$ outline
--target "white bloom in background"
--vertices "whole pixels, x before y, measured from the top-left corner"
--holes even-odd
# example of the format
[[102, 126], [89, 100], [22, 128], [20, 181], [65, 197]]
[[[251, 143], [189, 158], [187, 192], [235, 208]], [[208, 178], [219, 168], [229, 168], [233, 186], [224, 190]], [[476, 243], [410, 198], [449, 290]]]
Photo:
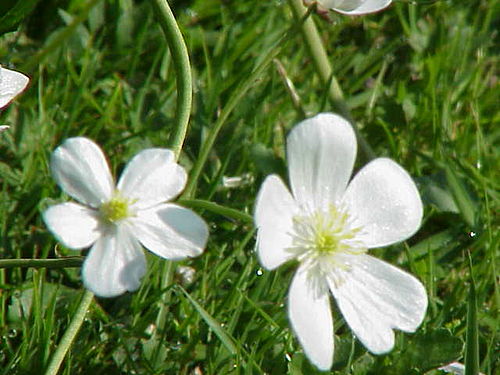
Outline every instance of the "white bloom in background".
[[319, 4], [325, 8], [330, 9], [343, 14], [350, 15], [361, 15], [376, 12], [382, 10], [387, 7], [391, 4], [392, 0], [317, 0], [318, 4]]
[[[438, 370], [441, 370], [445, 372], [450, 373], [457, 375], [465, 375], [465, 366], [461, 363], [457, 362], [453, 362], [446, 365], [438, 368]], [[481, 371], [478, 375], [484, 375]]]
[[288, 135], [287, 146], [291, 193], [277, 175], [267, 176], [257, 197], [255, 216], [257, 228], [257, 250], [261, 264], [270, 271], [292, 258], [300, 262], [288, 293], [288, 314], [293, 328], [307, 356], [320, 369], [325, 370], [331, 368], [334, 349], [334, 334], [329, 294], [332, 294], [345, 320], [359, 340], [374, 354], [386, 353], [394, 347], [394, 328], [412, 333], [421, 324], [427, 307], [427, 296], [423, 285], [413, 276], [387, 263], [367, 254], [367, 249], [386, 246], [406, 239], [417, 231], [421, 223], [423, 208], [416, 186], [406, 171], [391, 159], [378, 158], [368, 164], [349, 182], [355, 159], [357, 146], [354, 131], [347, 121], [335, 114], [320, 114], [299, 124]]
[[4, 131], [9, 129], [9, 126], [7, 125], [0, 125], [0, 132]]
[[29, 81], [29, 78], [23, 74], [15, 71], [3, 68], [0, 64], [0, 109], [6, 106], [12, 100], [25, 89]]
[[61, 188], [80, 203], [67, 202], [50, 207], [43, 214], [44, 221], [60, 242], [69, 248], [77, 250], [92, 246], [82, 268], [82, 276], [85, 286], [98, 296], [110, 297], [138, 289], [142, 277], [146, 271], [146, 262], [142, 246], [161, 257], [172, 260], [198, 256], [203, 252], [208, 236], [207, 224], [196, 214], [188, 209], [166, 202], [176, 197], [184, 189], [187, 178], [185, 170], [176, 163], [173, 152], [167, 149], [146, 149], [137, 154], [125, 168], [118, 183], [115, 187], [107, 162], [100, 148], [88, 138], [76, 137], [67, 140], [53, 152], [51, 159], [52, 175]]

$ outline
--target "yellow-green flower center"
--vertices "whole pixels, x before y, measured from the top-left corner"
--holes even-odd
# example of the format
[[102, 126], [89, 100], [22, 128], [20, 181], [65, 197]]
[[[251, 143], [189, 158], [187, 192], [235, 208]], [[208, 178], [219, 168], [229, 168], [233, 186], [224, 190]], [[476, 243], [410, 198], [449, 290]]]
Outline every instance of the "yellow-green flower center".
[[116, 193], [109, 201], [102, 204], [99, 210], [101, 214], [104, 221], [110, 223], [115, 223], [128, 217], [132, 216], [130, 210], [130, 200], [121, 196], [120, 194]]
[[298, 215], [293, 218], [293, 239], [294, 248], [313, 252], [317, 255], [330, 255], [341, 252], [349, 252], [353, 248], [358, 248], [356, 238], [357, 234], [360, 232], [360, 228], [354, 227], [350, 222], [348, 213], [340, 209], [333, 205], [330, 205], [327, 210], [320, 210], [308, 215]]
[[293, 219], [292, 246], [287, 250], [294, 253], [299, 261], [307, 266], [312, 277], [319, 275], [326, 275], [335, 283], [339, 285], [342, 281], [342, 275], [336, 271], [345, 271], [350, 269], [350, 256], [366, 253], [367, 249], [360, 237], [361, 228], [356, 226], [346, 210], [331, 204], [327, 209], [295, 216]]

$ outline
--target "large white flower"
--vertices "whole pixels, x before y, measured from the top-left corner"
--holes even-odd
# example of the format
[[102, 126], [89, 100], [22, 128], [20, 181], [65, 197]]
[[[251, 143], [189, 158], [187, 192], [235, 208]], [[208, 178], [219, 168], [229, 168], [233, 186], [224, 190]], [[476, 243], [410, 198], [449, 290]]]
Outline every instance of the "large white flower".
[[85, 286], [99, 296], [110, 297], [137, 289], [146, 270], [146, 261], [141, 244], [156, 255], [167, 259], [176, 260], [199, 255], [203, 252], [208, 236], [208, 228], [204, 221], [192, 211], [166, 201], [172, 200], [183, 190], [187, 177], [185, 170], [176, 163], [173, 152], [167, 149], [146, 149], [137, 154], [125, 168], [116, 187], [101, 149], [91, 139], [76, 137], [67, 140], [53, 152], [51, 159], [51, 169], [53, 177], [63, 190], [82, 204], [68, 202], [52, 206], [44, 212], [43, 217], [48, 227], [65, 246], [75, 250], [92, 247], [83, 265], [82, 275]]
[[19, 94], [25, 89], [30, 79], [23, 74], [16, 71], [11, 70], [4, 68], [0, 64], [0, 109], [4, 107]]
[[343, 14], [352, 15], [361, 15], [376, 12], [381, 10], [389, 6], [392, 0], [317, 0], [318, 3], [325, 8], [331, 9]]
[[278, 175], [271, 175], [266, 178], [257, 197], [255, 220], [258, 229], [257, 250], [261, 264], [270, 271], [290, 259], [298, 259], [299, 265], [290, 287], [288, 299], [288, 313], [293, 328], [307, 356], [319, 368], [325, 370], [331, 367], [334, 348], [333, 324], [329, 296], [331, 292], [345, 320], [357, 337], [372, 353], [379, 354], [390, 351], [394, 344], [393, 328], [413, 333], [422, 321], [427, 307], [426, 291], [418, 280], [404, 271], [367, 254], [367, 249], [385, 246], [404, 240], [416, 232], [420, 225], [423, 211], [419, 194], [413, 181], [404, 169], [390, 159], [380, 158], [369, 163], [349, 182], [355, 159], [357, 144], [352, 127], [345, 119], [333, 114], [320, 114], [302, 122], [292, 130], [287, 140], [287, 146], [291, 194]]

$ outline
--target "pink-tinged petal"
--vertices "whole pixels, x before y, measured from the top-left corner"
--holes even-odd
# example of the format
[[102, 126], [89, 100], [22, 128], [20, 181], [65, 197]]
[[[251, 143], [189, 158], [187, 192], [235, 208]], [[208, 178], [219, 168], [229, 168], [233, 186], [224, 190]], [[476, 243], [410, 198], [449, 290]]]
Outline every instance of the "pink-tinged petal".
[[414, 332], [422, 322], [427, 308], [427, 295], [424, 287], [418, 279], [396, 267], [368, 255], [355, 255], [350, 258], [350, 270], [343, 273], [343, 281], [339, 283], [330, 283], [330, 288], [342, 313], [345, 320], [357, 337], [369, 351], [375, 354], [381, 354], [390, 351], [394, 345], [394, 335], [393, 328], [408, 332]]
[[292, 326], [305, 353], [311, 362], [321, 370], [329, 370], [332, 364], [334, 347], [333, 324], [328, 291], [328, 288], [318, 288], [316, 283], [312, 281], [305, 267], [300, 267], [296, 273], [292, 281], [289, 292], [288, 301], [288, 313]]
[[4, 107], [27, 87], [30, 78], [19, 72], [3, 68], [0, 65], [0, 109]]
[[108, 164], [102, 151], [95, 143], [88, 139], [83, 137], [76, 137], [68, 139], [53, 152], [51, 159], [51, 169], [53, 177], [62, 189], [68, 194], [80, 202], [95, 208], [99, 207], [102, 203], [107, 201], [111, 198], [114, 188], [113, 180], [109, 170]]
[[162, 204], [146, 210], [139, 211], [133, 221], [134, 233], [141, 243], [150, 251], [161, 257], [172, 260], [177, 260], [200, 255], [205, 248], [208, 237], [208, 227], [204, 220], [191, 210], [172, 204]]
[[318, 0], [319, 3], [326, 8], [330, 8], [340, 13], [348, 15], [360, 15], [372, 13], [380, 11], [386, 8], [391, 4], [392, 0]]
[[187, 175], [183, 167], [176, 163], [173, 152], [167, 149], [146, 149], [137, 154], [128, 164], [123, 173], [118, 184], [118, 189], [122, 192], [123, 196], [136, 201], [134, 207], [141, 209], [147, 208], [174, 198], [184, 189], [187, 179]]
[[419, 193], [412, 179], [404, 169], [392, 160], [385, 158], [380, 158], [374, 160], [361, 169], [359, 173], [355, 176], [347, 188], [343, 201], [356, 225], [362, 228], [358, 238], [362, 240], [368, 248], [380, 247], [402, 241], [414, 234], [420, 228], [423, 212], [423, 208]]
[[293, 257], [294, 254], [286, 250], [292, 245], [292, 238], [291, 236], [293, 225], [292, 219], [297, 209], [295, 202], [289, 191], [279, 177], [275, 175], [272, 175], [267, 177], [261, 187], [256, 200], [255, 216], [255, 222], [258, 230], [257, 235], [257, 251], [261, 265], [270, 271]]
[[312, 210], [323, 208], [341, 198], [351, 175], [357, 148], [356, 138], [351, 125], [344, 119], [336, 114], [324, 113], [301, 122], [291, 131], [287, 141], [287, 149], [289, 166], [290, 181], [294, 198], [300, 205]]
[[134, 291], [138, 289], [142, 278], [146, 272], [146, 260], [141, 246], [131, 233], [129, 228], [125, 225], [119, 225], [109, 230], [106, 234], [99, 238], [91, 249], [82, 267], [82, 274], [84, 285], [95, 294], [101, 297], [112, 297], [117, 296], [127, 291]]
[[98, 213], [93, 209], [74, 203], [69, 202], [52, 206], [43, 212], [43, 219], [49, 229], [62, 244], [71, 249], [82, 249], [90, 246], [97, 240], [101, 233], [99, 225]]

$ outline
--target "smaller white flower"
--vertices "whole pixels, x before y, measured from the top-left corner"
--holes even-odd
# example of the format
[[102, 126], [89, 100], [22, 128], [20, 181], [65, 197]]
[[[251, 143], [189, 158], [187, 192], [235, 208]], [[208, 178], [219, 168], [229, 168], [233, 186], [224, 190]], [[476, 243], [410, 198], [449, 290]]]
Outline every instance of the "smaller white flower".
[[172, 260], [198, 256], [203, 252], [208, 236], [208, 228], [205, 222], [191, 210], [166, 202], [176, 197], [184, 189], [187, 178], [185, 170], [175, 162], [173, 151], [157, 148], [143, 150], [132, 159], [124, 170], [118, 183], [115, 187], [105, 156], [99, 147], [88, 138], [76, 137], [67, 140], [53, 152], [50, 165], [53, 177], [62, 189], [81, 204], [69, 202], [52, 206], [43, 213], [44, 221], [60, 242], [71, 249], [79, 250], [92, 246], [82, 268], [82, 277], [85, 286], [98, 296], [107, 297], [117, 296], [127, 291], [135, 291], [140, 285], [140, 280], [146, 271], [146, 261], [141, 244], [156, 255]]
[[319, 4], [325, 8], [333, 10], [340, 13], [348, 15], [360, 15], [372, 13], [382, 10], [387, 7], [391, 4], [392, 0], [317, 0], [318, 4]]
[[346, 322], [360, 341], [374, 354], [386, 353], [394, 347], [394, 328], [413, 333], [422, 321], [427, 307], [426, 289], [415, 277], [385, 262], [368, 255], [368, 249], [386, 246], [406, 239], [419, 229], [423, 210], [419, 194], [413, 181], [406, 171], [392, 160], [385, 158], [376, 159], [368, 164], [349, 182], [355, 159], [357, 146], [354, 131], [346, 120], [334, 114], [320, 114], [298, 124], [287, 138], [287, 155], [292, 195], [277, 175], [268, 176], [261, 187], [256, 201], [255, 220], [257, 228], [257, 252], [262, 265], [270, 271], [292, 258], [300, 262], [288, 293], [288, 316], [307, 357], [320, 369], [325, 370], [331, 368], [334, 349], [333, 323], [329, 297], [331, 292]]
[[23, 74], [16, 71], [11, 70], [4, 68], [0, 64], [0, 109], [4, 107], [19, 94], [25, 89], [29, 81], [29, 78]]
[[10, 127], [7, 125], [0, 125], [0, 132], [2, 132], [9, 129]]

